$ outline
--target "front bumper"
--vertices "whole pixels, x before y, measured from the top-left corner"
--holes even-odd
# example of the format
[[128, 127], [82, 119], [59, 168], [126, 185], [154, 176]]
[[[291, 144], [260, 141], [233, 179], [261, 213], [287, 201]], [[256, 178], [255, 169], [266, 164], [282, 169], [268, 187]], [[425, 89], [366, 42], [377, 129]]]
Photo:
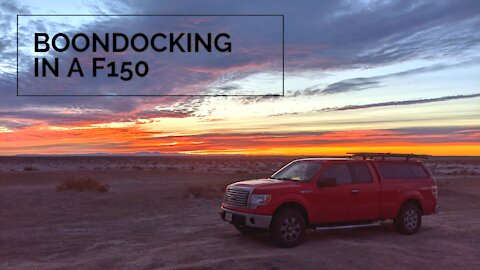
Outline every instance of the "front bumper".
[[[272, 218], [272, 216], [264, 215], [258, 215], [234, 211], [221, 207], [220, 212], [220, 217], [225, 221], [230, 223], [234, 225], [242, 225], [250, 227], [260, 228], [265, 229], [269, 229]], [[226, 215], [231, 215], [231, 220], [226, 220]]]

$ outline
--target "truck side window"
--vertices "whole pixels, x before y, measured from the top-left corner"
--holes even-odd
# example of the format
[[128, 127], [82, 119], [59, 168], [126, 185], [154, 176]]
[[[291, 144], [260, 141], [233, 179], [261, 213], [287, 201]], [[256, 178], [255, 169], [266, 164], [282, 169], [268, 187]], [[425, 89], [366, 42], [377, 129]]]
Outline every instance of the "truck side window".
[[322, 175], [321, 179], [331, 178], [335, 178], [337, 184], [348, 184], [352, 183], [352, 179], [351, 175], [350, 170], [347, 164], [334, 164], [329, 167], [326, 170]]
[[428, 175], [426, 171], [421, 165], [417, 164], [414, 164], [409, 166], [411, 170], [412, 170], [416, 177], [417, 178], [428, 178]]
[[417, 178], [412, 170], [408, 164], [380, 164], [378, 168], [382, 178], [389, 179], [413, 179]]
[[367, 164], [359, 163], [353, 163], [351, 165], [353, 176], [353, 182], [356, 183], [368, 183], [372, 182], [372, 177], [368, 168], [366, 165]]

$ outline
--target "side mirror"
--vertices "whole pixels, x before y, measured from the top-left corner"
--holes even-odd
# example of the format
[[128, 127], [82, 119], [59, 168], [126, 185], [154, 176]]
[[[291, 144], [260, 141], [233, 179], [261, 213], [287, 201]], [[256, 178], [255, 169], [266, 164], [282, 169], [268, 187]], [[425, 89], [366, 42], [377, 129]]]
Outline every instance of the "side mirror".
[[337, 185], [336, 182], [336, 178], [322, 178], [317, 181], [317, 186], [318, 188], [329, 187], [333, 187]]

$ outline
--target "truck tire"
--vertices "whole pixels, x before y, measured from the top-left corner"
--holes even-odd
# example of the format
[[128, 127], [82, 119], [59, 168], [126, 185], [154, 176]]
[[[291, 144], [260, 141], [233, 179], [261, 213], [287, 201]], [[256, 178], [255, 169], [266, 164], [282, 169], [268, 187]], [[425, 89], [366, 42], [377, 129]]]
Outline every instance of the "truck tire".
[[278, 211], [280, 212], [276, 213], [272, 221], [270, 232], [272, 240], [280, 247], [285, 248], [289, 248], [294, 247], [300, 244], [303, 239], [305, 232], [305, 226], [306, 224], [305, 219], [301, 213], [293, 209], [288, 208]]
[[254, 234], [262, 232], [262, 229], [258, 228], [249, 227], [244, 225], [235, 225], [235, 227], [240, 233], [249, 235], [250, 234]]
[[413, 203], [408, 203], [403, 205], [397, 216], [394, 221], [395, 226], [398, 232], [402, 234], [413, 234], [419, 231], [421, 226], [422, 218], [421, 211], [417, 205]]

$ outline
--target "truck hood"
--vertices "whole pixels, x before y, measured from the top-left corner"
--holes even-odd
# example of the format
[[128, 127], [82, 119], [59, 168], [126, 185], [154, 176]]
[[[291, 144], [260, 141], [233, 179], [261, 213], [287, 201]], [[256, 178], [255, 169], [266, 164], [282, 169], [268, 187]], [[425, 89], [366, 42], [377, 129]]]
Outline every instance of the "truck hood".
[[249, 187], [254, 188], [255, 191], [259, 191], [282, 190], [284, 189], [289, 191], [293, 191], [297, 189], [304, 189], [307, 182], [300, 182], [284, 180], [268, 179], [256, 179], [252, 180], [249, 180], [237, 182], [229, 186], [232, 187], [236, 186], [240, 187]]

